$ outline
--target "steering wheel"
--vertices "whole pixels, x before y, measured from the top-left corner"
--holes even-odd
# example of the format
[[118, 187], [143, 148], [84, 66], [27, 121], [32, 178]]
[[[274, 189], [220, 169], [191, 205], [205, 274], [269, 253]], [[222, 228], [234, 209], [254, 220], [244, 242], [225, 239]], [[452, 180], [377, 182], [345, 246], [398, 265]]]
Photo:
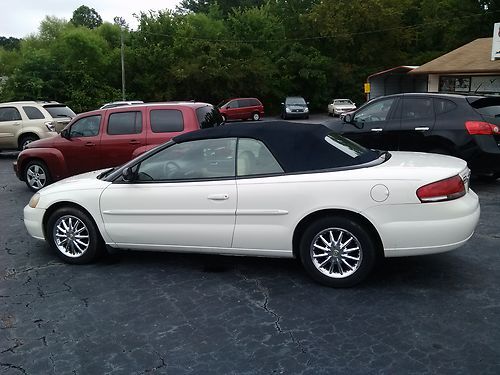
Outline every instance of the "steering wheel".
[[176, 162], [170, 161], [164, 164], [164, 175], [168, 178], [172, 177], [182, 169], [180, 167]]

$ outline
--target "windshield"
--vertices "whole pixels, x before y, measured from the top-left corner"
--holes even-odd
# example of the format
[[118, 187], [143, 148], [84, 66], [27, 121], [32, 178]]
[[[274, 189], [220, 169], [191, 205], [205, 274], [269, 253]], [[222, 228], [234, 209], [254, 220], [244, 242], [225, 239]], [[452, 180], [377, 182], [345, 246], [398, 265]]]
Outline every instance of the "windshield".
[[223, 119], [218, 110], [218, 109], [210, 105], [205, 106], [196, 109], [197, 118], [201, 129], [217, 127], [223, 123]]
[[335, 100], [334, 103], [340, 105], [351, 105], [353, 104], [351, 100], [346, 99], [343, 99], [339, 100]]
[[304, 98], [300, 97], [289, 97], [287, 98], [286, 99], [285, 104], [289, 106], [306, 106], [306, 102], [305, 102]]
[[64, 105], [54, 106], [56, 105], [52, 105], [48, 106], [44, 106], [44, 107], [49, 113], [53, 118], [62, 117], [67, 117], [72, 118], [76, 116], [76, 114], [68, 107]]

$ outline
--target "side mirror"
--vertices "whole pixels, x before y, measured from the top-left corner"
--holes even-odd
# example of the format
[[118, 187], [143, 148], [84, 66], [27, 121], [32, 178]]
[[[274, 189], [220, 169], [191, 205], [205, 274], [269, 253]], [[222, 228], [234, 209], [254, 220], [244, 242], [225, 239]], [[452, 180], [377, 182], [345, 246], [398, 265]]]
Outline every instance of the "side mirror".
[[228, 105], [224, 108], [229, 109], [232, 107], [229, 105]]
[[283, 101], [281, 104], [283, 107], [285, 105]]
[[69, 129], [66, 129], [62, 130], [60, 134], [61, 134], [61, 137], [66, 138], [64, 139], [70, 140], [71, 136], [70, 138], [70, 133]]
[[123, 169], [122, 173], [122, 177], [124, 181], [128, 182], [132, 182], [135, 178], [135, 174], [131, 167], [126, 167], [128, 168]]
[[311, 102], [306, 102], [307, 105], [311, 104], [309, 103]]

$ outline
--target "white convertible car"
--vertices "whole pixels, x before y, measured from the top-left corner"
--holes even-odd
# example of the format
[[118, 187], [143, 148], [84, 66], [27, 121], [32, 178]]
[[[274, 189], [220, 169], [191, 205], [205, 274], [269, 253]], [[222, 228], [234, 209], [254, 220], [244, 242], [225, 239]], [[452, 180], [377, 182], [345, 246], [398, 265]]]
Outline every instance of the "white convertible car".
[[377, 258], [428, 254], [449, 251], [462, 245], [472, 236], [480, 214], [479, 198], [469, 187], [469, 170], [465, 162], [454, 157], [432, 154], [370, 151], [320, 125], [273, 122], [269, 123], [227, 125], [183, 134], [116, 169], [88, 173], [66, 179], [49, 186], [36, 193], [24, 210], [25, 225], [33, 237], [46, 240], [63, 260], [70, 263], [85, 263], [93, 260], [106, 250], [105, 244], [111, 248], [299, 258], [307, 272], [318, 282], [335, 287], [351, 286], [363, 280], [374, 267]]

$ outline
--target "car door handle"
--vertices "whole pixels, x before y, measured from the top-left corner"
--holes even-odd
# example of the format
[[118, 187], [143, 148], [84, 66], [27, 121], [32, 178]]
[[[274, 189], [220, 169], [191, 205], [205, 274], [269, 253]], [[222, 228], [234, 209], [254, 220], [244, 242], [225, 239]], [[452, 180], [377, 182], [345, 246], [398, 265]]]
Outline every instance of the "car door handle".
[[140, 144], [140, 141], [136, 140], [131, 140], [130, 139], [129, 144]]
[[86, 141], [85, 146], [90, 147], [95, 146], [95, 143], [91, 142], [87, 142]]
[[211, 200], [219, 201], [222, 200], [228, 200], [229, 198], [229, 194], [225, 193], [227, 194], [214, 194], [208, 195], [208, 199]]
[[384, 130], [381, 128], [372, 128], [371, 131], [374, 132], [381, 132]]
[[22, 123], [18, 122], [14, 122], [13, 124], [14, 126], [18, 126]]
[[425, 131], [429, 130], [429, 127], [415, 127], [415, 129], [413, 130], [420, 131]]

